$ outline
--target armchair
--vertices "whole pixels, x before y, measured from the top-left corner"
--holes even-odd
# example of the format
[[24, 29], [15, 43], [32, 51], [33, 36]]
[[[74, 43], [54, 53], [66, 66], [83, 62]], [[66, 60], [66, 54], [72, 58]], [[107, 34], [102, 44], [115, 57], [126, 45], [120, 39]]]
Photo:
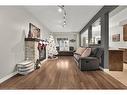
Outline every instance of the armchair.
[[81, 55], [76, 53], [74, 53], [74, 58], [77, 63], [78, 66], [81, 71], [86, 70], [86, 71], [89, 70], [95, 70], [99, 69], [99, 65], [103, 62], [103, 54], [104, 50], [101, 48], [90, 48], [92, 49], [91, 54], [87, 57], [81, 57]]

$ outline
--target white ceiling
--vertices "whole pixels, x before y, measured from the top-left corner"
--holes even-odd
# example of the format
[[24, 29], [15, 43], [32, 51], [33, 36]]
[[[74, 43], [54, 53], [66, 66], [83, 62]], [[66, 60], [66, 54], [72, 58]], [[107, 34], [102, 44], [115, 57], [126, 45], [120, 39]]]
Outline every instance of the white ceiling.
[[39, 21], [47, 27], [50, 31], [55, 32], [79, 32], [89, 21], [103, 6], [65, 6], [65, 9], [67, 13], [67, 25], [64, 27], [62, 27], [63, 23], [63, 13], [58, 12], [58, 7], [56, 6], [29, 6], [25, 8], [32, 13]]

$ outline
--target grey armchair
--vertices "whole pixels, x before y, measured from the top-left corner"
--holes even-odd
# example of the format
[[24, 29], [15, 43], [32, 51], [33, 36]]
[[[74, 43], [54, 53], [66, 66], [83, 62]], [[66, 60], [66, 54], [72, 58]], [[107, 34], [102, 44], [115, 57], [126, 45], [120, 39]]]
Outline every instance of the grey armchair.
[[90, 56], [86, 57], [80, 57], [81, 55], [74, 53], [74, 57], [76, 62], [77, 62], [77, 64], [81, 71], [86, 70], [86, 71], [89, 70], [95, 70], [99, 69], [99, 65], [100, 65], [102, 61], [103, 63], [103, 54], [104, 50], [101, 48], [92, 48], [92, 50]]

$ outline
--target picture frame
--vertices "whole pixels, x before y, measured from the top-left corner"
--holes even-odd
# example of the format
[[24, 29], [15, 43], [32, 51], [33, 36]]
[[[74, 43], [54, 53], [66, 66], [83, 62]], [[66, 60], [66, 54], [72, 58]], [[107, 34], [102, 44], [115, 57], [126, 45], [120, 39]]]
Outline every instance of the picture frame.
[[73, 43], [77, 41], [74, 39], [70, 39], [70, 43], [71, 42]]
[[31, 23], [29, 23], [29, 31], [28, 38], [40, 38], [40, 29]]
[[112, 41], [115, 42], [119, 42], [120, 40], [120, 34], [115, 34], [113, 35], [112, 36]]

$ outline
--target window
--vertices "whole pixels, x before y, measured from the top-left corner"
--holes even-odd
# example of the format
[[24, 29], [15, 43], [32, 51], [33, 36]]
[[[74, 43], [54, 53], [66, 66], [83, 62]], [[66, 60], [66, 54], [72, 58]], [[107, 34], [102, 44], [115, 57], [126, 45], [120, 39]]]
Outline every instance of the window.
[[69, 51], [69, 42], [68, 38], [57, 38], [57, 41], [59, 46], [59, 50], [62, 51]]
[[88, 46], [88, 30], [84, 31], [81, 35], [81, 46], [86, 47]]
[[94, 23], [92, 25], [92, 38], [90, 42], [90, 44], [101, 44], [101, 30], [100, 19], [99, 19]]

